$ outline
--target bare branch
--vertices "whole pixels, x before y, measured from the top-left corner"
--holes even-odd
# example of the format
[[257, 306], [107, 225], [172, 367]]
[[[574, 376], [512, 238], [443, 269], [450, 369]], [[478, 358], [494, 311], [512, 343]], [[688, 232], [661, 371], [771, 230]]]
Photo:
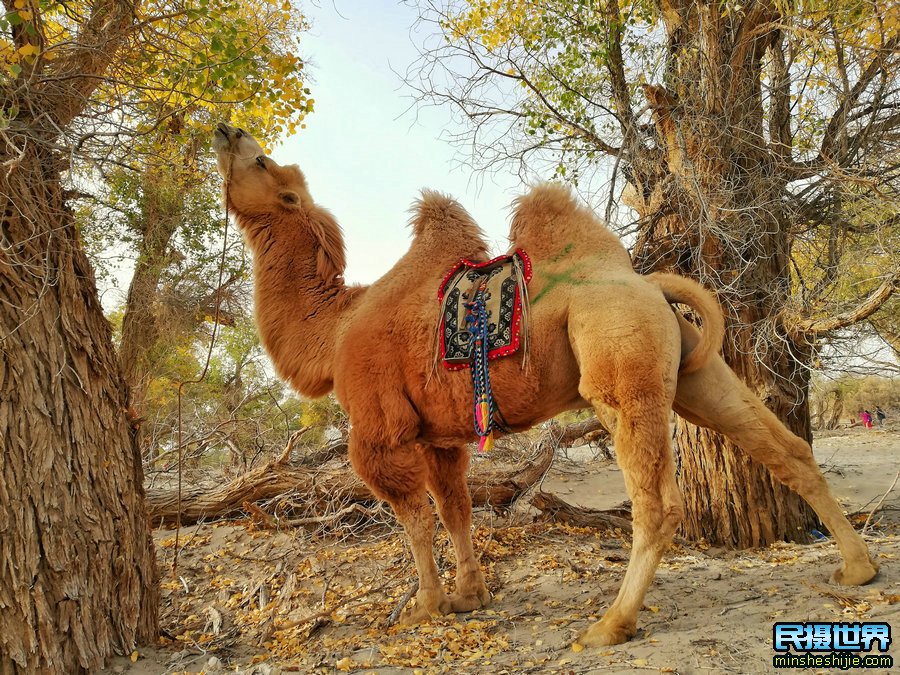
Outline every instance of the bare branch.
[[840, 104], [828, 123], [822, 141], [820, 149], [820, 157], [823, 161], [827, 161], [834, 155], [839, 137], [845, 132], [847, 121], [851, 111], [858, 103], [861, 97], [878, 75], [883, 73], [889, 58], [896, 57], [900, 43], [900, 33], [891, 39], [879, 50], [848, 93], [842, 99]]
[[876, 289], [871, 293], [858, 305], [854, 309], [833, 316], [820, 319], [800, 318], [786, 319], [784, 323], [789, 333], [796, 336], [811, 336], [830, 332], [851, 326], [865, 320], [877, 311], [900, 287], [900, 270], [896, 270]]

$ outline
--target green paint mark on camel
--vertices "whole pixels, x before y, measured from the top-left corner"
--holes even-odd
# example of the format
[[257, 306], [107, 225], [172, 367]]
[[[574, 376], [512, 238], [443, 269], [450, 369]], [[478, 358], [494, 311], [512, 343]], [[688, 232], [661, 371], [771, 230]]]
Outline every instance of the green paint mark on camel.
[[572, 268], [558, 273], [542, 273], [546, 279], [547, 283], [537, 296], [531, 299], [531, 304], [535, 305], [538, 301], [559, 284], [567, 284], [577, 286], [588, 285], [596, 282], [586, 279], [578, 279], [573, 276], [583, 264], [579, 264]]

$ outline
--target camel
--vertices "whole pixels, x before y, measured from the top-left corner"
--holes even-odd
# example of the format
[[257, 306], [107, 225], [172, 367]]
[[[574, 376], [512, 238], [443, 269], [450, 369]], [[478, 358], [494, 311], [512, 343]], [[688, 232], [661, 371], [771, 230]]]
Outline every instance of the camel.
[[[431, 616], [484, 608], [492, 599], [472, 546], [471, 502], [465, 478], [470, 458], [465, 445], [474, 440], [471, 380], [467, 374], [434, 366], [434, 334], [440, 311], [435, 294], [444, 274], [460, 260], [486, 261], [488, 250], [479, 228], [459, 203], [436, 192], [424, 191], [412, 209], [410, 249], [390, 271], [367, 288], [344, 283], [345, 251], [341, 230], [333, 216], [313, 201], [303, 174], [296, 165], [281, 166], [265, 155], [256, 141], [243, 130], [220, 124], [213, 135], [228, 210], [235, 218], [254, 256], [256, 320], [260, 337], [280, 376], [306, 397], [319, 397], [333, 390], [352, 421], [349, 456], [353, 468], [379, 498], [388, 501], [409, 540], [419, 581], [415, 602], [401, 617], [406, 624], [427, 620]], [[525, 249], [533, 263], [527, 368], [520, 353], [491, 362], [493, 390], [510, 430], [524, 430], [565, 410], [593, 407], [604, 418], [615, 417], [614, 444], [634, 510], [632, 554], [619, 593], [605, 615], [576, 638], [581, 647], [619, 644], [636, 635], [638, 610], [684, 512], [676, 481], [668, 424], [672, 409], [692, 422], [722, 432], [810, 503], [834, 537], [844, 561], [831, 578], [844, 586], [868, 583], [878, 568], [832, 495], [807, 443], [790, 432], [735, 375], [719, 355], [724, 329], [721, 310], [715, 298], [695, 282], [672, 274], [637, 275], [621, 242], [562, 185], [538, 185], [515, 202], [510, 235], [512, 250]], [[432, 550], [435, 522], [429, 493], [451, 538], [456, 560], [455, 590], [448, 594], [442, 586]], [[687, 303], [701, 317], [701, 332], [672, 309], [671, 302]]]

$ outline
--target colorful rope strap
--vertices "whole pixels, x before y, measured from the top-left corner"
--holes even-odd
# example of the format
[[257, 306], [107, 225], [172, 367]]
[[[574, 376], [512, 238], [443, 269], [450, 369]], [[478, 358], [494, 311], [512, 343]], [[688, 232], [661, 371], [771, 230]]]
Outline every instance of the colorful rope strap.
[[466, 322], [473, 339], [473, 347], [471, 373], [474, 392], [474, 426], [476, 434], [480, 437], [478, 453], [488, 453], [493, 447], [494, 440], [493, 429], [498, 426], [495, 421], [496, 407], [491, 388], [489, 369], [488, 346], [488, 330], [489, 316], [486, 306], [486, 291], [488, 279], [484, 277], [475, 292], [472, 300], [466, 303]]

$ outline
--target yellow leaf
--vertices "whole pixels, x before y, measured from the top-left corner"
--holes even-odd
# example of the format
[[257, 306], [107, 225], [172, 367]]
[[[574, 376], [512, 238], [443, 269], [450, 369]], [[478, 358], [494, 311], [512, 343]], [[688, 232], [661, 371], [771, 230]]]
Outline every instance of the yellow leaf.
[[26, 4], [26, 0], [15, 0], [14, 4], [14, 8], [19, 9], [23, 8]]
[[647, 659], [639, 658], [640, 659], [636, 659], [631, 663], [636, 666], [645, 666], [649, 663]]
[[335, 667], [339, 670], [345, 672], [349, 672], [353, 665], [352, 661], [349, 657], [345, 657], [336, 662]]
[[577, 642], [574, 642], [571, 647], [573, 652], [577, 652], [576, 653], [580, 652], [584, 650], [584, 646]]
[[649, 606], [648, 608], [651, 612], [656, 613], [658, 613], [660, 610], [661, 609], [657, 606]]
[[29, 56], [37, 54], [39, 50], [37, 46], [29, 43], [24, 45], [17, 50], [23, 56]]
[[130, 654], [130, 659], [133, 663], [138, 661], [139, 655], [139, 654], [137, 650], [135, 650]]

